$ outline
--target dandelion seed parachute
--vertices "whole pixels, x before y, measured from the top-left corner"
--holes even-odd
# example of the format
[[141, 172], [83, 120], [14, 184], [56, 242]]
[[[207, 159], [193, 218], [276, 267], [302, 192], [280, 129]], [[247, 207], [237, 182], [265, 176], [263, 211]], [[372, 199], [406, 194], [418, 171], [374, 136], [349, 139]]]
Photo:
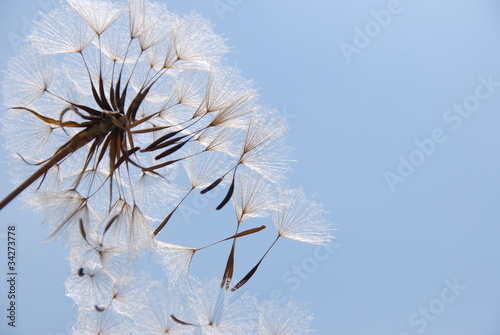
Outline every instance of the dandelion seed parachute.
[[185, 335], [194, 333], [193, 327], [186, 327], [174, 321], [171, 316], [175, 314], [181, 319], [189, 319], [193, 316], [185, 302], [188, 298], [184, 292], [170, 285], [164, 285], [155, 281], [146, 294], [146, 298], [142, 308], [136, 312], [142, 317], [138, 318], [136, 325], [141, 334], [159, 335], [166, 334], [174, 334]]
[[115, 313], [110, 309], [104, 309], [102, 312], [95, 309], [79, 309], [79, 316], [77, 324], [73, 331], [73, 334], [78, 335], [129, 335], [132, 326], [128, 318], [124, 315]]
[[281, 189], [279, 193], [276, 209], [273, 213], [273, 220], [278, 231], [279, 236], [308, 243], [319, 245], [324, 245], [331, 240], [330, 229], [330, 224], [323, 219], [324, 211], [321, 205], [306, 198], [302, 189]]
[[258, 333], [260, 335], [287, 335], [304, 334], [304, 335], [312, 333], [310, 326], [312, 320], [312, 316], [308, 315], [304, 308], [290, 299], [285, 305], [280, 305], [274, 301], [270, 301], [263, 304], [259, 307]]

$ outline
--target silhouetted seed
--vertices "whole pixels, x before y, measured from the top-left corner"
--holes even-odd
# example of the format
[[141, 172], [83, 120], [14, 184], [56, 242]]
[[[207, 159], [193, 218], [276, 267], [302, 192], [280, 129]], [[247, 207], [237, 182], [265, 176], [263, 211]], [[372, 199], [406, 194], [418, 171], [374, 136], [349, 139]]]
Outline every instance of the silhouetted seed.
[[235, 182], [234, 177], [232, 181], [232, 182], [229, 188], [228, 192], [223, 200], [216, 209], [219, 210], [221, 209], [228, 203], [232, 196], [233, 195]]
[[175, 211], [175, 208], [163, 221], [156, 229], [154, 232], [154, 236], [156, 236], [163, 228], [168, 222], [172, 216]]
[[84, 276], [84, 269], [82, 268], [81, 267], [78, 271], [78, 276], [80, 277]]
[[111, 104], [113, 108], [113, 110], [118, 110], [116, 102], [116, 97], [113, 85], [112, 83], [110, 86], [110, 98]]
[[94, 309], [99, 312], [103, 312], [105, 309], [105, 307], [100, 307], [96, 305], [95, 304]]
[[181, 320], [177, 318], [172, 314], [169, 316], [176, 322], [182, 325], [193, 326], [198, 327], [197, 325], [186, 322]]
[[171, 154], [172, 154], [183, 147], [188, 142], [187, 140], [185, 141], [180, 143], [169, 149], [165, 151], [159, 155], [155, 157], [155, 160], [158, 160]]
[[239, 283], [234, 286], [231, 290], [233, 292], [237, 290], [243, 286], [253, 276], [261, 263], [263, 259], [261, 259], [254, 268], [253, 267], [250, 271]]
[[204, 189], [199, 193], [204, 194], [207, 192], [211, 190], [217, 186], [222, 182], [223, 178], [221, 177], [216, 180], [210, 185]]
[[149, 92], [151, 88], [155, 82], [154, 82], [148, 86], [145, 90], [139, 92], [132, 101], [129, 106], [126, 113], [127, 117], [132, 120], [135, 120], [136, 115], [139, 108]]
[[149, 171], [151, 172], [157, 169], [159, 169], [165, 167], [174, 163], [183, 159], [176, 159], [174, 160], [168, 161], [163, 163], [148, 167], [143, 170], [145, 171]]
[[210, 244], [200, 248], [194, 249], [195, 252], [212, 246], [228, 240], [234, 239], [248, 235], [256, 233], [266, 228], [265, 224], [261, 226], [256, 228], [249, 229], [237, 234], [231, 236], [226, 238]]
[[[134, 130], [133, 130], [129, 133], [136, 134], [142, 134], [159, 131], [165, 129], [172, 127], [172, 125], [162, 126], [157, 126], [153, 125], [153, 127], [149, 128]], [[147, 117], [145, 117], [136, 123], [136, 125], [137, 125], [144, 122], [143, 120], [151, 119], [153, 117], [151, 116]]]
[[79, 222], [79, 226], [80, 232], [84, 240], [87, 241], [86, 233], [83, 226], [83, 221], [80, 217]]
[[118, 214], [114, 216], [113, 216], [108, 223], [105, 228], [103, 232], [103, 235], [108, 231], [111, 226], [116, 220], [118, 218], [119, 214]]
[[123, 89], [122, 91], [122, 95], [120, 97], [118, 101], [118, 108], [120, 112], [124, 113], [124, 107], [127, 93], [128, 87], [128, 82]]
[[229, 238], [234, 238], [230, 254], [227, 261], [226, 266], [222, 280], [220, 286], [222, 289], [225, 285], [227, 291], [233, 276], [234, 266], [234, 258], [236, 238], [256, 233], [266, 228], [264, 225], [259, 227], [250, 229], [237, 234]]
[[[276, 243], [280, 237], [279, 234], [278, 236], [264, 254], [257, 264], [249, 272], [239, 283], [234, 286], [231, 290], [233, 292], [237, 290], [243, 286], [255, 273], [261, 263]], [[260, 228], [255, 228], [258, 229]]]
[[[101, 100], [93, 83], [91, 79], [91, 88], [94, 99], [99, 106], [100, 107], [104, 110], [106, 110], [105, 106]], [[108, 108], [107, 110], [109, 110]]]
[[228, 290], [230, 285], [231, 280], [233, 276], [234, 268], [234, 260], [235, 246], [236, 240], [235, 238], [232, 245], [230, 254], [229, 254], [224, 273], [220, 286], [220, 288], [226, 287], [226, 290]]
[[[125, 99], [123, 97], [123, 101], [122, 103], [122, 98], [120, 94], [120, 88], [122, 74], [121, 76], [121, 71], [120, 70], [120, 74], [119, 76], [116, 84], [115, 93], [116, 97], [115, 98], [117, 103], [117, 107], [119, 111], [123, 113], [124, 111], [123, 107], [124, 105], [124, 101]], [[126, 90], [124, 92], [126, 95]]]
[[108, 146], [109, 148], [109, 144], [111, 141], [111, 136], [107, 136], [103, 143], [103, 146], [101, 150], [98, 158], [96, 163], [99, 165], [105, 155], [107, 151]]
[[102, 74], [99, 74], [99, 90], [101, 98], [101, 100], [104, 106], [104, 109], [107, 110], [111, 111], [112, 109], [108, 102], [104, 91], [104, 87], [102, 78]]
[[156, 146], [169, 139], [178, 134], [181, 130], [176, 130], [178, 131], [171, 132], [167, 134], [162, 136], [153, 142], [147, 147], [141, 150], [141, 152], [152, 151]]
[[189, 135], [185, 135], [177, 137], [176, 137], [169, 140], [154, 147], [147, 151], [153, 151], [157, 150], [173, 145], [177, 143], [184, 138], [188, 136]]
[[127, 161], [129, 156], [134, 154], [135, 153], [141, 149], [138, 147], [136, 147], [132, 149], [124, 152], [126, 153], [122, 156], [120, 158], [116, 163], [115, 166], [115, 168], [119, 167], [126, 159]]

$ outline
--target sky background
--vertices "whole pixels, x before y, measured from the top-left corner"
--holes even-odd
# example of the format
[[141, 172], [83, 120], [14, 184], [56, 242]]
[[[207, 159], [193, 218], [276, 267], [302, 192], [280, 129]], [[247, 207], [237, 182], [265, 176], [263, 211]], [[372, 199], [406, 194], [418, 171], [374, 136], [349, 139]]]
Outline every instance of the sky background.
[[[290, 177], [290, 184], [302, 187], [329, 211], [327, 219], [335, 223], [335, 242], [326, 249], [286, 240], [272, 252], [247, 288], [263, 299], [276, 294], [304, 302], [316, 316], [311, 326], [321, 334], [364, 335], [447, 335], [500, 335], [500, 19], [500, 2], [492, 0], [307, 1], [279, 0], [168, 0], [169, 8], [178, 13], [199, 12], [215, 23], [215, 31], [224, 35], [233, 51], [227, 58], [241, 69], [244, 77], [254, 80], [260, 89], [261, 103], [275, 108], [288, 116], [291, 129], [288, 144], [293, 148], [294, 170]], [[18, 327], [14, 330], [6, 326], [5, 267], [8, 259], [4, 247], [0, 249], [1, 287], [0, 334], [17, 335], [25, 334], [58, 335], [69, 334], [75, 319], [72, 301], [64, 296], [64, 281], [68, 274], [67, 250], [58, 241], [48, 244], [43, 242], [49, 233], [41, 218], [22, 208], [22, 201], [16, 200], [0, 213], [0, 236], [3, 247], [8, 224], [17, 225], [18, 271]], [[8, 59], [17, 54], [17, 40], [24, 37], [30, 21], [52, 1], [3, 0], [0, 5], [0, 68], [4, 70]], [[14, 187], [8, 181], [7, 152], [0, 150], [0, 198]], [[191, 217], [178, 226], [189, 230], [212, 218], [207, 204], [207, 214]], [[455, 113], [453, 107], [464, 103], [471, 112]], [[202, 260], [194, 260], [199, 272], [205, 271]], [[222, 3], [232, 10], [217, 11], [216, 5]], [[251, 266], [256, 257], [241, 260]]]

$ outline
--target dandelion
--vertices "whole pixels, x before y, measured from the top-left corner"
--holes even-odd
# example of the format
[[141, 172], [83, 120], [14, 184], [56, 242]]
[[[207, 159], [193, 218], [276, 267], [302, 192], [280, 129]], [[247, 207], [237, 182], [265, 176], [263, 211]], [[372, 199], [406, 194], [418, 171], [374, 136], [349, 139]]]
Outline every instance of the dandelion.
[[[198, 14], [178, 15], [168, 11], [164, 5], [142, 0], [68, 0], [64, 4], [41, 17], [35, 24], [21, 53], [9, 61], [2, 88], [6, 109], [2, 121], [7, 147], [13, 157], [13, 178], [17, 186], [0, 201], [0, 210], [21, 194], [29, 206], [46, 217], [51, 229], [50, 238], [60, 238], [71, 247], [70, 258], [71, 272], [66, 282], [67, 294], [80, 309], [75, 334], [252, 334], [286, 334], [292, 324], [301, 332], [304, 324], [288, 322], [289, 318], [299, 318], [296, 307], [287, 307], [281, 316], [272, 317], [279, 326], [273, 326], [265, 315], [279, 313], [273, 305], [259, 317], [259, 303], [251, 296], [237, 292], [252, 276], [280, 237], [321, 245], [330, 240], [329, 224], [324, 221], [321, 207], [305, 198], [302, 190], [289, 190], [285, 185], [290, 161], [285, 139], [288, 128], [285, 121], [276, 111], [259, 105], [257, 91], [252, 81], [243, 78], [237, 69], [227, 64], [224, 56], [229, 50], [222, 37], [214, 33], [212, 25]], [[215, 188], [225, 190], [216, 207], [217, 211], [233, 205], [237, 226], [202, 247], [186, 247], [173, 243], [171, 231], [179, 226], [166, 224], [177, 219], [177, 212], [195, 192], [206, 198]], [[235, 265], [236, 243], [239, 238], [257, 239], [264, 227], [246, 223], [257, 218], [273, 221], [278, 236], [255, 267], [229, 291]], [[222, 278], [199, 284], [190, 271], [192, 259], [198, 252], [224, 242], [233, 243]], [[155, 284], [150, 276], [150, 269], [159, 264], [165, 283]], [[186, 229], [185, 239], [196, 237], [197, 230]]]

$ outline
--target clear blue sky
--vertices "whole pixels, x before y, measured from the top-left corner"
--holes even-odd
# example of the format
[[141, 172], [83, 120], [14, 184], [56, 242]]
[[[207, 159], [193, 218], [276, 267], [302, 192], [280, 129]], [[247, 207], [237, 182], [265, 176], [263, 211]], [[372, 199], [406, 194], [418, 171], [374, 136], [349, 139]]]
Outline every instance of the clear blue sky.
[[[216, 24], [216, 31], [225, 35], [234, 52], [229, 55], [230, 62], [240, 67], [244, 76], [255, 80], [260, 89], [262, 103], [276, 108], [290, 116], [291, 131], [288, 143], [293, 149], [294, 169], [290, 184], [302, 187], [329, 211], [328, 219], [335, 223], [337, 239], [328, 251], [287, 240], [269, 256], [248, 288], [266, 299], [273, 290], [306, 302], [316, 316], [312, 326], [320, 334], [369, 335], [499, 335], [500, 331], [500, 23], [500, 4], [493, 0], [383, 0], [330, 1], [258, 0], [172, 0], [167, 2], [175, 12], [200, 12]], [[65, 297], [63, 283], [68, 273], [67, 252], [59, 243], [43, 244], [49, 232], [41, 225], [42, 219], [21, 208], [21, 201], [15, 201], [0, 213], [0, 233], [5, 233], [7, 224], [17, 224], [19, 281], [18, 328], [14, 331], [7, 327], [3, 311], [0, 318], [0, 334], [23, 334], [62, 335], [71, 327], [75, 313], [70, 299]], [[49, 0], [4, 0], [0, 5], [1, 69], [5, 69], [5, 61], [17, 53], [11, 41], [13, 36], [22, 36], [25, 25]], [[6, 152], [1, 150], [0, 197], [13, 187], [7, 180]], [[233, 10], [217, 13], [216, 3], [227, 3]], [[0, 261], [3, 279], [6, 257], [2, 246]], [[0, 304], [2, 311], [6, 302], [3, 283]]]

